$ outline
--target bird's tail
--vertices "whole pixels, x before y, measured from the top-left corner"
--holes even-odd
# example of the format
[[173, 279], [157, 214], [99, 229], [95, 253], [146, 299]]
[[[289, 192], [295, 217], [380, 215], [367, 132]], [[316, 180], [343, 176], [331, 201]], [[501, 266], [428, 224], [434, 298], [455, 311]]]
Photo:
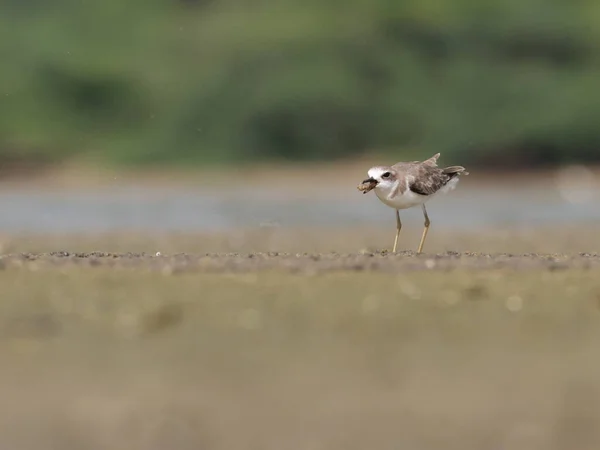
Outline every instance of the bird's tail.
[[467, 175], [469, 174], [464, 167], [460, 166], [451, 166], [443, 169], [443, 173], [448, 175], [452, 178], [456, 176], [463, 175]]

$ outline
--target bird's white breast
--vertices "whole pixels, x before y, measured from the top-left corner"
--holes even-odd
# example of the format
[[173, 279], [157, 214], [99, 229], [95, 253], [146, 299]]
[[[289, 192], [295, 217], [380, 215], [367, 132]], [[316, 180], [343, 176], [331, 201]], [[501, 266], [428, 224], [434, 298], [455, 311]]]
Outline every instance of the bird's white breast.
[[404, 193], [398, 193], [394, 196], [391, 195], [394, 193], [389, 190], [375, 188], [376, 196], [386, 205], [396, 209], [407, 209], [423, 203], [428, 200], [429, 196], [425, 196], [417, 194], [407, 189]]
[[422, 195], [415, 193], [409, 189], [406, 189], [403, 193], [395, 192], [394, 187], [383, 186], [379, 185], [375, 188], [375, 193], [379, 200], [388, 206], [395, 209], [407, 209], [425, 203], [439, 194], [444, 194], [455, 188], [459, 180], [457, 177], [449, 181], [445, 186], [435, 193], [430, 195]]

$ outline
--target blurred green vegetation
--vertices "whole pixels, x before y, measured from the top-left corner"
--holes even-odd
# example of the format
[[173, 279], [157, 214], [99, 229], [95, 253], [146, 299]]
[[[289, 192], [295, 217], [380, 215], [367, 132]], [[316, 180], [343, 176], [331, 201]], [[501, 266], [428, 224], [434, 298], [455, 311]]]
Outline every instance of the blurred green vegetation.
[[447, 161], [522, 165], [600, 159], [600, 52], [600, 3], [594, 0], [492, 0], [488, 1], [380, 0], [291, 0], [246, 2], [239, 0], [105, 0], [101, 2], [74, 0], [3, 0], [0, 4], [0, 161], [58, 161], [80, 156], [98, 158], [115, 164], [195, 164], [240, 161], [332, 159], [379, 149], [397, 158], [443, 152]]

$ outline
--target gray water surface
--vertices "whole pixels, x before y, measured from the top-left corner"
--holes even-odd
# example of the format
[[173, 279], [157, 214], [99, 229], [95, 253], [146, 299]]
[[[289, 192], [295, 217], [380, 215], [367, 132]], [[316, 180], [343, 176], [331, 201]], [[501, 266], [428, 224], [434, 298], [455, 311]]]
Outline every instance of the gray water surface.
[[[157, 232], [170, 231], [208, 231], [262, 226], [266, 224], [288, 227], [321, 226], [374, 226], [387, 224], [394, 221], [392, 210], [380, 203], [373, 194], [361, 195], [355, 188], [287, 197], [285, 193], [264, 190], [216, 192], [208, 192], [204, 189], [157, 189], [134, 187], [121, 187], [90, 191], [30, 191], [6, 190], [0, 193], [0, 202], [3, 206], [0, 218], [0, 230], [7, 232], [97, 232], [132, 229]], [[436, 227], [469, 228], [475, 229], [489, 226], [546, 225], [600, 221], [600, 198], [596, 195], [581, 203], [571, 203], [562, 198], [557, 191], [508, 189], [458, 189], [445, 196], [432, 199], [427, 206], [429, 214]], [[418, 207], [401, 212], [404, 222], [422, 222], [422, 213]]]

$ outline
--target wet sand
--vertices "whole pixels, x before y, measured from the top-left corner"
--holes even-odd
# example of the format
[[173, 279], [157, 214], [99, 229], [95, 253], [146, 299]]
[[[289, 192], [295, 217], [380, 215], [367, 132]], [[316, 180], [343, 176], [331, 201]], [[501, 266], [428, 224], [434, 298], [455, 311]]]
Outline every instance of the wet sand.
[[[0, 356], [3, 366], [0, 376], [0, 447], [21, 450], [125, 449], [130, 450], [198, 449], [331, 450], [365, 449], [472, 450], [499, 448], [510, 450], [539, 450], [596, 449], [600, 444], [600, 365], [597, 358], [600, 339], [600, 270], [421, 270], [402, 272], [331, 271], [309, 276], [270, 271], [238, 273], [156, 273], [146, 270], [122, 270], [100, 265], [90, 268], [78, 263], [46, 267], [32, 262], [0, 271]], [[103, 261], [139, 261], [134, 257], [94, 257]], [[54, 261], [69, 261], [69, 257], [54, 257]]]
[[411, 251], [405, 251], [394, 254], [385, 251], [379, 252], [364, 252], [352, 254], [326, 253], [315, 253], [293, 254], [276, 252], [262, 253], [220, 253], [199, 255], [182, 253], [171, 255], [136, 253], [78, 252], [59, 251], [48, 253], [25, 253], [1, 256], [0, 262], [3, 267], [34, 267], [38, 269], [46, 267], [77, 265], [87, 267], [102, 267], [150, 270], [166, 273], [194, 272], [199, 273], [249, 273], [268, 270], [296, 273], [313, 274], [337, 271], [360, 271], [390, 273], [404, 273], [408, 271], [424, 271], [483, 270], [499, 269], [520, 271], [528, 269], [551, 270], [580, 269], [584, 270], [600, 268], [600, 254], [594, 253], [564, 254], [543, 254], [533, 253], [527, 254], [450, 252], [434, 254], [417, 254]]
[[[442, 232], [432, 234], [423, 256], [409, 250], [393, 255], [381, 250], [391, 243], [389, 229], [284, 230], [276, 228], [241, 230], [234, 233], [151, 235], [124, 232], [101, 235], [7, 235], [0, 238], [0, 362], [0, 447], [21, 450], [125, 449], [130, 450], [198, 449], [215, 450], [361, 450], [365, 449], [474, 450], [500, 448], [510, 450], [599, 449], [600, 445], [600, 262], [600, 238], [594, 226], [486, 230], [478, 233]], [[403, 246], [416, 246], [420, 229], [414, 228], [403, 235]]]
[[490, 228], [476, 232], [456, 230], [452, 231], [431, 229], [423, 254], [417, 255], [415, 250], [420, 238], [420, 226], [411, 226], [402, 232], [400, 242], [401, 251], [396, 254], [388, 252], [394, 232], [387, 227], [357, 228], [323, 228], [289, 229], [278, 227], [253, 228], [215, 233], [148, 233], [120, 232], [100, 234], [25, 234], [0, 236], [0, 264], [4, 266], [44, 267], [69, 266], [124, 268], [170, 272], [219, 273], [248, 273], [272, 270], [307, 274], [336, 271], [358, 271], [392, 273], [408, 271], [438, 271], [499, 269], [516, 271], [524, 269], [557, 270], [570, 268], [585, 270], [600, 267], [600, 235], [593, 225], [570, 226], [506, 228]]

